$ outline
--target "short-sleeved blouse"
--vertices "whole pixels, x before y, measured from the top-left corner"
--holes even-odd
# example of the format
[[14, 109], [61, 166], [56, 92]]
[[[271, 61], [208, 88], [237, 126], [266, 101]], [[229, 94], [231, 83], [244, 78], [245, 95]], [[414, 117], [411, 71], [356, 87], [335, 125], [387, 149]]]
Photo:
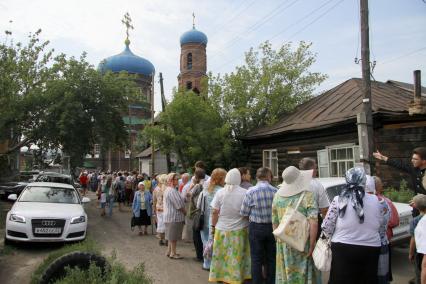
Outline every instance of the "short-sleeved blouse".
[[167, 187], [165, 190], [163, 198], [163, 205], [164, 213], [163, 217], [165, 223], [182, 222], [186, 219], [184, 215], [179, 209], [184, 208], [185, 204], [183, 199], [177, 189], [171, 187]]
[[[275, 226], [279, 224], [283, 216], [286, 212], [288, 208], [295, 208], [300, 197], [302, 193], [301, 193], [295, 195], [287, 197], [280, 196], [279, 194], [275, 194], [272, 205], [272, 222]], [[305, 191], [305, 194], [297, 210], [309, 219], [317, 220], [318, 216], [318, 210], [315, 203], [315, 199], [313, 193], [309, 191]]]

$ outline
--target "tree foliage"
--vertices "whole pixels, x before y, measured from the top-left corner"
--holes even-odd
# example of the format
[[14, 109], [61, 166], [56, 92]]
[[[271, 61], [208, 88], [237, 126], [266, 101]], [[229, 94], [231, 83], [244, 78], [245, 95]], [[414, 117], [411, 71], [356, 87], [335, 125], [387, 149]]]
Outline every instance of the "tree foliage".
[[298, 105], [311, 98], [315, 87], [325, 80], [326, 76], [309, 70], [315, 61], [315, 55], [309, 49], [311, 45], [302, 41], [293, 51], [291, 43], [284, 44], [278, 50], [274, 50], [269, 42], [264, 42], [256, 52], [252, 47], [245, 55], [245, 64], [229, 74], [214, 76], [210, 73], [209, 88], [209, 98], [223, 119], [228, 122], [231, 126], [234, 137], [243, 137], [251, 130], [262, 125], [272, 124], [282, 115], [291, 111]]
[[69, 58], [62, 54], [54, 57], [53, 50], [46, 50], [49, 43], [40, 41], [40, 30], [30, 35], [27, 45], [11, 41], [0, 44], [0, 113], [0, 142], [8, 140], [8, 149], [4, 150], [0, 155], [6, 155], [18, 150], [24, 145], [37, 144], [41, 149], [60, 148], [70, 157], [72, 167], [81, 165], [84, 155], [90, 152], [94, 143], [99, 141], [106, 148], [124, 144], [127, 136], [121, 114], [125, 111], [127, 104], [135, 98], [137, 90], [132, 77], [123, 73], [119, 75], [110, 73], [102, 74], [87, 62], [84, 54], [78, 59], [73, 57]]
[[165, 111], [160, 114], [158, 124], [154, 126], [149, 126], [144, 129], [143, 135], [149, 139], [154, 138], [155, 144], [161, 150], [166, 153], [176, 153], [184, 168], [187, 169], [191, 166], [198, 160], [204, 160], [210, 169], [217, 166], [227, 166], [230, 162], [230, 154], [232, 149], [229, 125], [222, 120], [219, 114], [206, 98], [192, 92], [179, 92], [174, 95], [173, 99], [166, 107]]

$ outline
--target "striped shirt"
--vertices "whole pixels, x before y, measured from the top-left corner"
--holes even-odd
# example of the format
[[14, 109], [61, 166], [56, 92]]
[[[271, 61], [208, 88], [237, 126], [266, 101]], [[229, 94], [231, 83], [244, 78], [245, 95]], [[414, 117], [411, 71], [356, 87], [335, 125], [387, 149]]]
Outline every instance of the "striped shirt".
[[171, 187], [167, 187], [165, 190], [163, 197], [163, 208], [164, 212], [163, 216], [164, 220], [164, 223], [183, 222], [184, 222], [185, 218], [184, 214], [180, 211], [178, 210], [185, 207], [184, 199], [181, 196], [177, 190]]
[[258, 181], [256, 185], [249, 188], [244, 198], [240, 211], [240, 215], [248, 217], [250, 222], [259, 223], [272, 223], [272, 202], [277, 189], [271, 185], [266, 181]]

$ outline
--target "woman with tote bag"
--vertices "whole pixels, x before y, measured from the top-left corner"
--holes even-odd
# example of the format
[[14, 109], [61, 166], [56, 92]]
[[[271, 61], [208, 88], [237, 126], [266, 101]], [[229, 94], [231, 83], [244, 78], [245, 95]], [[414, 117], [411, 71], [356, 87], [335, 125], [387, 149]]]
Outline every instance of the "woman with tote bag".
[[[312, 178], [312, 170], [304, 171], [300, 171], [295, 166], [290, 166], [284, 170], [282, 175], [283, 181], [275, 195], [272, 206], [272, 222], [276, 239], [276, 283], [301, 283], [310, 284], [315, 282], [313, 262], [311, 256], [314, 247], [317, 234], [318, 224], [317, 218], [318, 210], [315, 205], [314, 197], [313, 193], [309, 191], [310, 182]], [[296, 214], [296, 220], [301, 224], [298, 226], [289, 226], [289, 218], [293, 218]], [[295, 238], [291, 238], [291, 231], [295, 231]], [[305, 238], [301, 237], [305, 234]]]

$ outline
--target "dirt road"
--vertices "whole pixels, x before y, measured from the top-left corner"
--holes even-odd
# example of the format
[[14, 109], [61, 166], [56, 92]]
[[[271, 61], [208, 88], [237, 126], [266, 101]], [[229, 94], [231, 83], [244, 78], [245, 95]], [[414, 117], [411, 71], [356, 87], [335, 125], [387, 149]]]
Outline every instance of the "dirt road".
[[[119, 212], [116, 207], [112, 217], [99, 217], [99, 209], [96, 208], [96, 202], [92, 202], [87, 207], [86, 211], [89, 216], [89, 235], [103, 246], [103, 253], [106, 255], [111, 255], [112, 251], [116, 250], [117, 259], [129, 269], [144, 261], [147, 273], [151, 276], [155, 283], [174, 283], [178, 284], [203, 283], [208, 283], [208, 272], [201, 269], [201, 263], [194, 261], [195, 252], [191, 243], [178, 242], [178, 252], [185, 258], [180, 260], [172, 260], [165, 256], [166, 250], [164, 246], [159, 246], [157, 238], [151, 234], [151, 228], [149, 228], [149, 235], [139, 236], [136, 231], [132, 232], [130, 228], [131, 211], [127, 208], [128, 212]], [[94, 201], [94, 196], [90, 198]]]
[[[178, 242], [178, 252], [185, 258], [180, 260], [171, 260], [165, 256], [165, 247], [158, 246], [158, 239], [151, 235], [151, 227], [149, 231], [150, 235], [142, 236], [130, 230], [130, 222], [131, 212], [129, 207], [126, 212], [119, 212], [116, 206], [112, 217], [101, 217], [94, 194], [90, 193], [91, 202], [85, 206], [89, 222], [87, 235], [101, 245], [103, 255], [109, 256], [115, 250], [118, 261], [124, 264], [126, 268], [130, 269], [141, 262], [145, 263], [146, 271], [155, 283], [198, 284], [208, 283], [208, 272], [201, 269], [201, 264], [192, 260], [195, 255], [192, 243]], [[48, 244], [29, 244], [12, 247], [6, 255], [0, 256], [0, 284], [30, 283], [31, 274], [42, 261], [51, 251], [58, 249], [62, 245]], [[394, 283], [407, 283], [414, 273], [412, 267], [407, 260], [407, 248], [393, 248], [393, 258], [392, 263], [394, 275]], [[7, 210], [11, 203], [1, 202], [0, 209]], [[0, 235], [4, 236], [4, 230], [0, 230]]]
[[[118, 261], [124, 264], [126, 268], [130, 269], [144, 261], [146, 270], [155, 283], [174, 283], [179, 284], [204, 283], [208, 283], [208, 272], [201, 269], [201, 263], [194, 261], [195, 252], [191, 243], [178, 242], [178, 252], [185, 258], [180, 260], [172, 260], [165, 256], [166, 250], [164, 246], [159, 246], [157, 238], [151, 234], [151, 228], [149, 228], [149, 235], [139, 236], [136, 231], [132, 232], [130, 228], [131, 211], [128, 207], [126, 212], [119, 212], [117, 207], [114, 208], [114, 212], [112, 217], [100, 217], [100, 213], [97, 205], [95, 194], [90, 193], [91, 202], [85, 206], [89, 221], [88, 226], [88, 236], [96, 241], [102, 248], [102, 252], [105, 256], [109, 256], [115, 250]], [[50, 252], [60, 247], [60, 245], [47, 244], [15, 245], [7, 255], [0, 257], [0, 282], [4, 284], [29, 283], [32, 273], [35, 269]], [[11, 205], [2, 202], [3, 207]]]

